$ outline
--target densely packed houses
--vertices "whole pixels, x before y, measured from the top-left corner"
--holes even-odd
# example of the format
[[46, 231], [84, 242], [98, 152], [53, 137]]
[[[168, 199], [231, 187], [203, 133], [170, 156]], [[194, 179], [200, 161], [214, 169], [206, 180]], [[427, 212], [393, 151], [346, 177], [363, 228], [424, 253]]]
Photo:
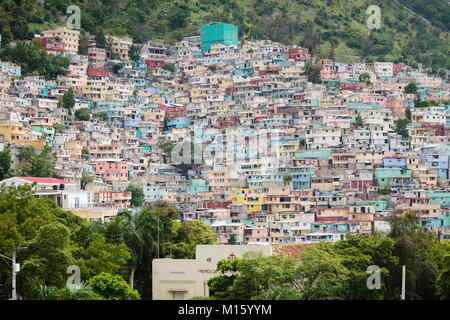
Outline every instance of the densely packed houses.
[[[37, 182], [37, 196], [49, 196], [62, 207], [90, 220], [110, 220], [119, 210], [130, 208], [132, 196], [126, 189], [130, 183], [142, 188], [146, 204], [164, 201], [175, 207], [183, 220], [196, 219], [211, 227], [222, 244], [278, 244], [341, 240], [346, 233], [381, 233], [389, 231], [388, 216], [393, 212], [416, 211], [424, 227], [442, 237], [450, 237], [449, 139], [450, 127], [450, 106], [442, 102], [450, 99], [450, 86], [442, 79], [406, 65], [387, 62], [363, 62], [343, 63], [311, 56], [307, 49], [268, 41], [246, 41], [236, 45], [209, 39], [208, 46], [202, 45], [200, 37], [190, 37], [172, 46], [152, 41], [140, 46], [140, 60], [132, 61], [130, 56], [131, 38], [107, 37], [107, 48], [98, 48], [92, 39], [84, 45], [86, 52], [81, 56], [75, 37], [79, 34], [63, 29], [45, 32], [39, 39], [46, 50], [64, 52], [72, 59], [68, 74], [51, 81], [38, 77], [21, 77], [19, 66], [0, 61], [0, 149], [10, 148], [14, 167], [21, 148], [29, 146], [41, 151], [46, 144], [58, 155], [54, 171], [59, 178], [15, 177], [4, 180], [7, 185]], [[57, 104], [69, 87], [74, 90], [76, 102], [70, 112]], [[320, 85], [308, 82], [307, 67], [310, 63], [320, 67]], [[407, 135], [400, 135], [396, 129], [397, 120], [407, 117], [409, 109], [411, 121], [406, 125]], [[83, 108], [90, 109], [90, 121], [78, 121], [74, 112]], [[430, 107], [414, 108], [414, 100], [418, 99], [439, 102]], [[404, 88], [412, 81], [417, 84], [418, 94], [406, 94]], [[82, 189], [80, 184], [83, 173], [94, 179]]]

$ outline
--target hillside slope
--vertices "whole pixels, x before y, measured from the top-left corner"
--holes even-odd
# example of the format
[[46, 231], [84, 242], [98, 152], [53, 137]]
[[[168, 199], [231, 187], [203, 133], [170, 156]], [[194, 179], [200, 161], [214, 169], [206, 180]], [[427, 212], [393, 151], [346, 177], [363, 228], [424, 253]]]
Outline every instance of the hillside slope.
[[[144, 0], [102, 0], [94, 1], [42, 0], [43, 6], [34, 0], [0, 0], [0, 29], [4, 43], [13, 39], [30, 39], [34, 33], [53, 26], [64, 24], [65, 9], [73, 3], [81, 7], [81, 30], [96, 34], [106, 32], [117, 35], [130, 35], [136, 42], [141, 43], [151, 39], [175, 42], [185, 36], [198, 35], [200, 25], [210, 22], [220, 21], [238, 24], [241, 39], [269, 39], [289, 44], [298, 44], [308, 47], [318, 56], [324, 58], [334, 58], [339, 61], [351, 62], [357, 55], [368, 60], [399, 61], [414, 65], [419, 62], [432, 67], [435, 72], [440, 68], [450, 69], [449, 42], [449, 6], [442, 0], [295, 0]], [[365, 24], [369, 15], [366, 11], [369, 5], [378, 5], [381, 9], [381, 29], [370, 31]]]

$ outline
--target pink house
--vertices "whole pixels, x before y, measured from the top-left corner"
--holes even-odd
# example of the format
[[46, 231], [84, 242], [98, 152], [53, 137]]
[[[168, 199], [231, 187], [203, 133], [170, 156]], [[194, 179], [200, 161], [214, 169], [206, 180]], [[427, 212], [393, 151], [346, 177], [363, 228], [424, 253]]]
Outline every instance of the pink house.
[[128, 181], [128, 162], [121, 159], [101, 159], [96, 161], [96, 173], [100, 175], [105, 182], [110, 183], [117, 181]]
[[260, 228], [253, 227], [249, 228], [244, 229], [244, 239], [245, 243], [268, 243], [269, 239], [268, 230], [267, 228]]
[[331, 79], [331, 68], [328, 66], [323, 66], [321, 69], [321, 78], [324, 79]]
[[385, 96], [379, 95], [371, 95], [370, 98], [370, 102], [377, 103], [381, 106], [384, 107], [386, 107], [387, 103], [387, 98]]

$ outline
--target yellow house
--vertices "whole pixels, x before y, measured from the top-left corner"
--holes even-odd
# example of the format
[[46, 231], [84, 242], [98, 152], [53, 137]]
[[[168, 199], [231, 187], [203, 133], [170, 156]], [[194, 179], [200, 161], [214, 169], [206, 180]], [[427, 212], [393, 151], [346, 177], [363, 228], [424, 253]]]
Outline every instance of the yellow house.
[[417, 171], [412, 174], [412, 177], [417, 178], [420, 184], [422, 185], [424, 184], [432, 188], [437, 188], [438, 176], [437, 170], [430, 170], [426, 168], [419, 168]]
[[76, 54], [78, 53], [79, 39], [80, 31], [66, 28], [67, 27], [60, 27], [58, 28], [53, 29], [49, 30], [46, 30], [42, 32], [45, 38], [46, 37], [59, 37], [64, 43], [64, 51], [70, 52]]
[[108, 36], [107, 41], [111, 47], [111, 52], [119, 56], [121, 60], [128, 61], [129, 59], [129, 54], [128, 56], [130, 46], [133, 44], [131, 38], [126, 37]]
[[232, 204], [246, 204], [248, 207], [248, 213], [259, 212], [263, 209], [263, 207], [266, 203], [266, 199], [264, 194], [260, 194], [256, 193], [254, 189], [242, 188], [238, 189], [233, 189], [231, 192]]
[[65, 142], [64, 145], [65, 150], [69, 151], [70, 153], [70, 157], [73, 159], [81, 159], [82, 151], [82, 147], [80, 141], [67, 141], [69, 142]]
[[5, 124], [0, 124], [0, 133], [3, 137], [3, 141], [15, 144], [17, 141], [24, 140], [29, 140], [30, 138], [30, 132], [26, 130], [25, 130], [23, 126], [19, 124], [9, 123], [3, 123]]

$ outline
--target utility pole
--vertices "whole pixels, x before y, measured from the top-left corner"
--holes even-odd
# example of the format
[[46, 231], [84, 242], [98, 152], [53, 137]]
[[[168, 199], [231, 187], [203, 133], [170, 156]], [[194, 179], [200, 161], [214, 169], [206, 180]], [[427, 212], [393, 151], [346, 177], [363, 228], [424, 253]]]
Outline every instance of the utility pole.
[[405, 300], [405, 281], [406, 267], [404, 264], [402, 267], [402, 287], [401, 300]]
[[20, 264], [16, 263], [16, 252], [22, 250], [26, 249], [28, 247], [18, 247], [9, 251], [12, 252], [12, 258], [10, 258], [1, 254], [0, 255], [2, 257], [12, 261], [12, 296], [11, 300], [17, 300], [16, 285], [16, 275], [20, 270]]

